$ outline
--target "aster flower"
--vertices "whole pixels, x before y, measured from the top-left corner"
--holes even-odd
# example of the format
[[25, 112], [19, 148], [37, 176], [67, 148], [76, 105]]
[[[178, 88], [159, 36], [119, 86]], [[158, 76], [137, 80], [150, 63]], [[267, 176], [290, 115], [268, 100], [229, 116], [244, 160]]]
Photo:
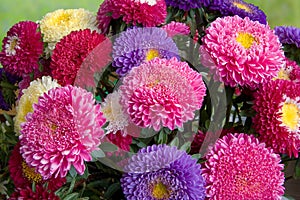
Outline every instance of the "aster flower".
[[35, 185], [43, 185], [44, 183], [48, 183], [47, 186], [48, 190], [55, 191], [61, 187], [66, 182], [66, 178], [59, 178], [61, 177], [55, 178], [51, 177], [51, 178], [45, 181], [43, 180], [41, 175], [35, 172], [35, 169], [28, 166], [22, 157], [20, 153], [20, 142], [18, 142], [15, 146], [10, 157], [8, 164], [11, 179], [12, 179], [16, 188], [20, 188], [31, 187], [32, 183], [35, 183]]
[[40, 79], [38, 79], [34, 81], [30, 82], [30, 86], [26, 89], [22, 90], [23, 94], [19, 100], [16, 109], [17, 114], [16, 115], [14, 119], [14, 129], [15, 131], [19, 136], [21, 128], [21, 124], [26, 121], [26, 118], [25, 118], [28, 113], [33, 112], [33, 104], [37, 103], [38, 102], [38, 98], [48, 91], [53, 88], [60, 87], [60, 86], [55, 79], [54, 81], [50, 76], [44, 76]]
[[125, 196], [128, 200], [139, 199], [151, 200], [154, 199], [180, 199], [201, 200], [205, 198], [205, 191], [204, 187], [205, 183], [201, 174], [201, 168], [200, 164], [197, 164], [197, 161], [183, 151], [178, 150], [176, 147], [172, 147], [165, 145], [153, 145], [142, 149], [130, 159], [125, 167], [126, 172], [121, 180], [121, 185]]
[[[140, 128], [131, 123], [129, 115], [124, 111], [123, 107], [120, 103], [121, 98], [120, 93], [119, 91], [115, 91], [112, 93], [107, 95], [106, 99], [101, 104], [101, 111], [103, 114], [105, 118], [108, 123], [108, 125], [104, 128], [109, 135], [115, 134], [117, 133], [121, 133], [121, 135], [125, 137], [129, 134], [133, 136], [137, 136], [140, 132]], [[114, 136], [109, 137], [114, 139]]]
[[211, 0], [207, 0], [205, 1], [204, 2], [204, 6], [208, 8], [210, 10], [215, 10], [220, 12], [222, 16], [232, 16], [236, 15], [242, 18], [248, 17], [249, 18], [253, 21], [257, 21], [262, 24], [267, 24], [267, 21], [265, 13], [256, 6], [250, 3], [248, 3], [242, 0], [221, 0], [223, 1], [218, 0], [214, 0], [210, 1]]
[[151, 60], [156, 57], [164, 58], [169, 59], [173, 57], [178, 57], [179, 54], [178, 49], [172, 38], [167, 36], [167, 34], [164, 30], [154, 27], [149, 28], [133, 28], [121, 33], [119, 37], [116, 40], [113, 46], [113, 66], [117, 68], [116, 72], [121, 76], [126, 75], [133, 67], [137, 67], [142, 63]]
[[105, 136], [109, 139], [109, 141], [112, 143], [116, 145], [121, 149], [125, 151], [129, 151], [130, 150], [130, 146], [132, 142], [132, 136], [128, 135], [123, 135], [121, 130], [114, 133], [110, 133]]
[[203, 1], [204, 0], [164, 0], [166, 1], [166, 5], [169, 6], [181, 9], [187, 11], [191, 9], [199, 8], [202, 7]]
[[101, 127], [105, 122], [100, 111], [100, 105], [95, 105], [95, 101], [92, 94], [81, 88], [75, 87], [69, 85], [64, 87], [51, 89], [47, 93], [40, 97], [38, 103], [34, 105], [34, 112], [26, 116], [26, 122], [22, 125], [21, 134], [19, 138], [21, 143], [20, 151], [24, 159], [29, 166], [35, 168], [37, 172], [41, 174], [44, 180], [52, 176], [57, 177], [65, 177], [72, 165], [81, 176], [85, 170], [84, 161], [92, 161], [91, 152], [98, 149], [100, 140], [104, 133]]
[[260, 84], [268, 82], [271, 79], [276, 76], [281, 67], [283, 67], [285, 58], [278, 38], [268, 26], [252, 21], [247, 16], [244, 20], [238, 16], [229, 17], [219, 18], [212, 22], [210, 27], [206, 29], [206, 34], [203, 38], [204, 46], [200, 49], [208, 53], [215, 64], [210, 66], [211, 72], [214, 76], [222, 81], [227, 85], [234, 87], [238, 85], [243, 86], [247, 86], [251, 88], [255, 88]]
[[86, 29], [97, 30], [97, 25], [96, 16], [91, 12], [87, 10], [80, 8], [82, 9], [59, 9], [53, 12], [48, 13], [44, 16], [40, 22], [40, 29], [43, 36], [43, 41], [48, 44], [48, 52], [52, 52], [54, 48], [56, 43], [62, 38], [67, 35], [73, 31]]
[[266, 200], [264, 199], [280, 200], [282, 195], [284, 194], [284, 189], [283, 185], [284, 181], [283, 164], [281, 164], [280, 156], [276, 154], [270, 149], [265, 147], [265, 143], [261, 143], [252, 135], [248, 135], [241, 133], [243, 134], [229, 134], [218, 140], [216, 144], [206, 156], [207, 160], [203, 169], [203, 177], [205, 178], [207, 191], [206, 194], [210, 199], [247, 199]]
[[300, 28], [295, 27], [291, 26], [277, 26], [273, 29], [275, 30], [275, 34], [279, 37], [280, 42], [284, 44], [292, 44], [296, 45], [297, 48], [300, 48]]
[[264, 142], [269, 146], [273, 148], [276, 153], [283, 153], [288, 154], [291, 158], [293, 154], [296, 158], [300, 149], [300, 139], [299, 135], [300, 131], [300, 119], [299, 115], [300, 109], [300, 85], [294, 82], [289, 80], [278, 79], [263, 85], [255, 94], [254, 106], [253, 107], [257, 113], [253, 119], [254, 127], [255, 129], [260, 135], [259, 139]]
[[57, 196], [56, 196], [54, 192], [50, 192], [45, 188], [39, 185], [37, 185], [35, 189], [35, 191], [33, 191], [31, 187], [28, 186], [24, 188], [19, 188], [15, 189], [15, 192], [10, 196], [9, 200], [29, 199], [46, 199], [57, 200], [61, 199]]
[[123, 83], [120, 87], [121, 103], [124, 109], [130, 117], [131, 121], [138, 126], [143, 127], [152, 127], [157, 131], [163, 126], [173, 130], [177, 127], [182, 127], [183, 123], [194, 118], [194, 111], [200, 108], [204, 97], [206, 89], [204, 83], [200, 74], [190, 68], [187, 63], [178, 61], [175, 57], [169, 60], [165, 59], [156, 58], [148, 62], [142, 64], [138, 67], [132, 69], [124, 78]]
[[107, 33], [109, 30], [109, 25], [112, 19], [117, 19], [121, 18], [126, 24], [131, 25], [136, 25], [140, 24], [145, 27], [154, 27], [164, 23], [167, 15], [167, 12], [165, 0], [106, 0], [101, 4], [97, 13], [98, 27], [103, 33]]
[[[103, 35], [88, 29], [83, 30], [75, 31], [64, 37], [57, 43], [52, 55], [51, 59], [52, 59], [50, 66], [52, 73], [53, 78], [57, 79], [60, 84], [64, 86], [70, 84], [74, 84], [75, 79], [79, 85], [86, 81], [90, 80], [93, 83], [86, 83], [89, 85], [94, 85], [93, 79], [94, 80], [93, 76], [95, 72], [100, 72], [106, 65], [110, 61], [111, 44], [109, 40]], [[83, 76], [87, 76], [82, 80]], [[81, 80], [78, 81], [79, 77]]]
[[162, 25], [162, 29], [166, 31], [169, 38], [170, 37], [174, 37], [176, 35], [189, 35], [190, 31], [190, 27], [188, 26], [184, 23], [172, 21], [171, 23], [170, 21], [170, 23], [163, 26]]
[[16, 24], [7, 32], [7, 36], [3, 39], [2, 44], [3, 42], [2, 50], [0, 54], [0, 62], [5, 70], [10, 73], [18, 76], [22, 76], [23, 74], [27, 74], [31, 73], [34, 69], [38, 69], [38, 58], [42, 55], [43, 51], [43, 44], [41, 40], [41, 34], [38, 30], [38, 24], [30, 21], [23, 21]]
[[291, 81], [299, 83], [300, 81], [300, 66], [294, 61], [287, 58], [286, 58], [284, 67], [280, 69], [277, 76], [273, 79], [280, 79], [287, 80], [291, 80]]

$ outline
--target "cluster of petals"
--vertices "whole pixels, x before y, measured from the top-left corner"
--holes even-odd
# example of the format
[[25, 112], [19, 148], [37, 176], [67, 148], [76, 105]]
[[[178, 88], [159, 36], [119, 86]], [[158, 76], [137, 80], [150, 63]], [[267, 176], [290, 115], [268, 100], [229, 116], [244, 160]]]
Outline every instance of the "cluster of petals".
[[101, 112], [99, 104], [95, 105], [93, 94], [81, 88], [68, 85], [64, 87], [52, 89], [40, 97], [37, 104], [34, 104], [34, 112], [27, 115], [25, 123], [21, 125], [21, 134], [19, 137], [21, 144], [20, 152], [25, 161], [30, 167], [34, 167], [38, 173], [42, 175], [43, 179], [47, 179], [52, 176], [57, 177], [65, 177], [72, 165], [79, 174], [83, 174], [85, 170], [85, 166], [84, 161], [92, 161], [91, 152], [97, 149], [105, 132], [100, 127], [106, 122]]
[[260, 143], [259, 140], [252, 135], [242, 134], [229, 134], [218, 140], [214, 146], [206, 156], [207, 160], [203, 169], [203, 177], [205, 178], [207, 191], [206, 196], [211, 199], [250, 199], [263, 200], [267, 199], [274, 200], [280, 200], [284, 193], [284, 189], [283, 185], [285, 177], [282, 171], [284, 167], [283, 164], [280, 164], [281, 160], [279, 155], [274, 153], [272, 149], [266, 148], [264, 143]]
[[278, 38], [268, 25], [263, 25], [256, 21], [252, 21], [247, 17], [243, 19], [237, 15], [232, 17], [219, 18], [212, 22], [209, 28], [206, 29], [206, 34], [203, 38], [204, 45], [202, 46], [201, 51], [209, 55], [214, 64], [210, 65], [211, 73], [219, 80], [232, 87], [239, 85], [242, 86], [247, 86], [251, 88], [257, 88], [259, 84], [265, 83], [276, 76], [281, 67], [283, 67], [285, 59], [281, 44]]
[[194, 112], [201, 107], [206, 90], [201, 74], [191, 69], [186, 62], [181, 62], [174, 58], [169, 60], [165, 59], [156, 58], [148, 62], [141, 64], [139, 67], [133, 68], [123, 80], [123, 84], [120, 86], [121, 102], [122, 105], [130, 117], [131, 121], [138, 126], [143, 127], [153, 127], [156, 131], [163, 127], [167, 127], [172, 130], [178, 127], [182, 127], [183, 123], [194, 118]]

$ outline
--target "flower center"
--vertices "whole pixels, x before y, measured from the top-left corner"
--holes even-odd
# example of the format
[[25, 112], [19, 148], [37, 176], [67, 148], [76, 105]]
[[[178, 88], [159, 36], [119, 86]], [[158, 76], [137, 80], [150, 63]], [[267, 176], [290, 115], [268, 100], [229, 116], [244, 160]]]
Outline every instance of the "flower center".
[[159, 51], [154, 49], [150, 49], [146, 54], [146, 61], [149, 61], [155, 58], [160, 56]]
[[21, 48], [18, 46], [19, 42], [19, 38], [16, 36], [12, 36], [10, 37], [10, 36], [8, 37], [9, 39], [6, 45], [5, 44], [5, 48], [6, 54], [11, 55], [15, 55], [16, 53], [16, 49], [17, 49]]
[[255, 40], [256, 42], [255, 36], [254, 38], [251, 34], [247, 33], [238, 33], [238, 36], [236, 37], [236, 41], [240, 43], [245, 49], [249, 49], [252, 45]]
[[246, 5], [242, 3], [238, 2], [233, 2], [233, 5], [240, 9], [245, 10], [247, 12], [252, 12], [252, 10]]
[[64, 24], [70, 21], [71, 17], [71, 14], [66, 12], [64, 12], [62, 13], [55, 18], [53, 19], [53, 23], [56, 24]]
[[282, 68], [281, 68], [279, 72], [278, 73], [277, 78], [276, 76], [273, 80], [279, 79], [286, 80], [290, 80], [289, 76], [289, 72], [286, 70]]
[[165, 199], [169, 198], [170, 194], [170, 193], [167, 188], [166, 185], [162, 184], [164, 183], [159, 182], [155, 184], [154, 184], [152, 192], [152, 196], [157, 199]]
[[33, 182], [38, 183], [42, 181], [42, 176], [39, 174], [35, 172], [34, 168], [30, 168], [25, 162], [22, 162], [22, 170], [24, 175], [29, 181]]
[[298, 107], [295, 103], [289, 102], [288, 103], [284, 103], [284, 105], [282, 107], [282, 120], [283, 124], [292, 130], [295, 131], [298, 129], [299, 125], [299, 121], [300, 115], [299, 116], [300, 111]]

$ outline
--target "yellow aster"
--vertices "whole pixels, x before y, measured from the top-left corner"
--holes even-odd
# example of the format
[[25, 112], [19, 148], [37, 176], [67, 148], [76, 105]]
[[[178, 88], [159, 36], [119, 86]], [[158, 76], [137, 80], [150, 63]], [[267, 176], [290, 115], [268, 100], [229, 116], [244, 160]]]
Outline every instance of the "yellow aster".
[[91, 12], [84, 9], [60, 9], [53, 12], [47, 13], [40, 22], [40, 29], [43, 36], [43, 41], [50, 44], [51, 47], [54, 47], [56, 43], [63, 37], [67, 35], [72, 31], [83, 29], [87, 29], [88, 28], [92, 30], [98, 30], [97, 27], [96, 15]]
[[38, 102], [38, 98], [43, 94], [53, 88], [60, 87], [56, 80], [51, 80], [53, 79], [49, 76], [45, 76], [41, 78], [43, 79], [38, 79], [34, 81], [31, 82], [29, 87], [28, 88], [23, 90], [23, 94], [20, 99], [16, 108], [17, 113], [14, 119], [15, 121], [14, 125], [15, 131], [19, 136], [21, 128], [20, 126], [21, 124], [22, 123], [26, 121], [25, 117], [29, 112], [33, 112], [33, 104]]

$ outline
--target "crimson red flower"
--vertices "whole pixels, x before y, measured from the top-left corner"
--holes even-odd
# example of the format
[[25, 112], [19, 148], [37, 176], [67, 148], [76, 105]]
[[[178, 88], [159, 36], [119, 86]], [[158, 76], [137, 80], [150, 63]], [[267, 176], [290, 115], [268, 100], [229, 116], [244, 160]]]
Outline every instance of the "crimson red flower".
[[50, 191], [50, 192], [45, 188], [39, 185], [37, 185], [34, 192], [32, 189], [33, 188], [28, 187], [28, 186], [24, 188], [17, 188], [14, 193], [13, 193], [9, 199], [10, 200], [21, 200], [19, 199], [30, 200], [38, 199], [47, 200], [59, 200], [59, 197], [54, 194], [54, 192]]
[[23, 21], [16, 24], [12, 27], [10, 29], [7, 33], [7, 36], [3, 40], [2, 52], [0, 54], [0, 62], [3, 66], [6, 71], [18, 76], [22, 76], [24, 74], [32, 73], [31, 72], [39, 67], [38, 62], [39, 58], [43, 52], [43, 45], [41, 37], [41, 33], [37, 30], [39, 25], [34, 22], [30, 21]]
[[64, 37], [57, 43], [53, 52], [52, 59], [50, 66], [52, 73], [53, 78], [58, 80], [58, 82], [63, 86], [74, 83], [77, 77], [78, 83], [88, 84], [83, 82], [90, 80], [94, 80], [93, 76], [95, 72], [98, 72], [105, 67], [110, 60], [111, 45], [110, 40], [103, 35], [89, 29], [74, 31], [68, 35]]

